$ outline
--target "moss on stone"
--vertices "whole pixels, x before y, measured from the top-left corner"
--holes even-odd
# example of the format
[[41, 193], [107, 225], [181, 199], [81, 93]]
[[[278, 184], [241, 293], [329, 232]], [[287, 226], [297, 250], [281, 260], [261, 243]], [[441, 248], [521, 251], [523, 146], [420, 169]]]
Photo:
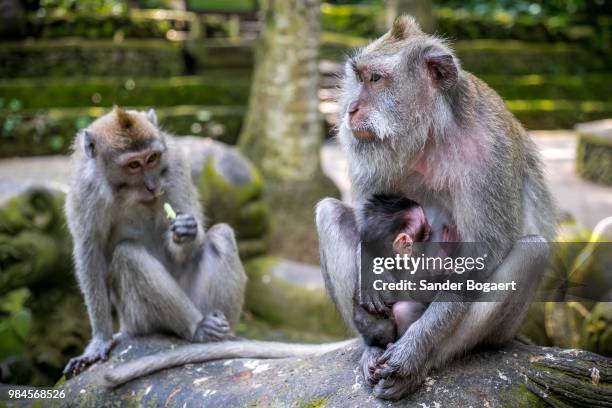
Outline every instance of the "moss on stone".
[[576, 159], [576, 168], [579, 175], [588, 180], [607, 185], [612, 185], [612, 137], [599, 136], [580, 132], [579, 137]]
[[[202, 200], [205, 204], [205, 211], [211, 225], [220, 222], [225, 222], [231, 225], [235, 231], [241, 256], [245, 258], [264, 253], [268, 249], [269, 214], [267, 205], [262, 199], [262, 179], [256, 168], [243, 159], [239, 161], [238, 157], [227, 156], [226, 158], [214, 156], [211, 160], [208, 160], [203, 169], [197, 182], [198, 189]], [[219, 160], [230, 160], [226, 166], [247, 166], [248, 179], [241, 183], [237, 183], [225, 177], [219, 169]]]
[[326, 406], [329, 399], [330, 398], [322, 398], [313, 400], [307, 402], [302, 405], [301, 404], [302, 408], [322, 408]]
[[181, 45], [163, 40], [132, 40], [116, 42], [111, 40], [85, 40], [73, 38], [69, 39], [14, 42], [0, 42], [0, 60], [4, 61], [0, 66], [0, 78], [32, 77], [73, 76], [117, 75], [150, 76], [164, 77], [185, 74], [184, 61], [181, 54]]
[[314, 289], [297, 286], [275, 276], [271, 272], [272, 268], [278, 263], [278, 258], [272, 257], [261, 257], [246, 262], [245, 267], [249, 280], [247, 288], [245, 306], [255, 316], [264, 320], [274, 326], [280, 326], [301, 331], [320, 333], [325, 333], [332, 336], [343, 337], [347, 336], [347, 331], [331, 301], [323, 289]]
[[592, 351], [605, 356], [612, 356], [612, 303], [606, 302], [598, 302], [592, 310], [585, 322], [582, 331], [581, 342], [580, 347]]
[[535, 74], [510, 76], [506, 75], [480, 75], [479, 77], [504, 98], [510, 100], [543, 100], [589, 101], [607, 101], [612, 91], [610, 84], [612, 80], [612, 75], [605, 73], [584, 73], [572, 75], [551, 75]]
[[129, 106], [152, 106], [157, 107], [181, 105], [243, 106], [247, 103], [250, 86], [250, 70], [239, 69], [235, 70], [224, 69], [223, 71], [208, 71], [201, 76], [179, 76], [167, 78], [141, 78], [134, 75], [130, 77], [68, 78], [23, 78], [0, 81], [0, 93], [5, 102], [18, 99], [23, 109], [29, 109], [98, 106], [109, 107], [114, 105]]
[[514, 407], [546, 408], [550, 406], [535, 394], [529, 390], [525, 384], [517, 384], [512, 387], [511, 390], [502, 394], [501, 399], [504, 406], [509, 408]]

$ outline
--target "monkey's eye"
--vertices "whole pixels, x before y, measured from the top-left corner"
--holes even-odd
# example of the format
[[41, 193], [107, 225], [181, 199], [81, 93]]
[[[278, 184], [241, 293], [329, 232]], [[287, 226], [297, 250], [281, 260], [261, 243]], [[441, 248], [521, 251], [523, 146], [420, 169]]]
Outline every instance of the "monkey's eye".
[[380, 80], [381, 79], [381, 75], [376, 73], [372, 73], [370, 79], [371, 82], [376, 82]]
[[140, 163], [137, 161], [130, 161], [127, 166], [131, 169], [136, 169], [140, 167]]
[[159, 153], [153, 153], [146, 159], [147, 164], [152, 164], [156, 162], [159, 158]]

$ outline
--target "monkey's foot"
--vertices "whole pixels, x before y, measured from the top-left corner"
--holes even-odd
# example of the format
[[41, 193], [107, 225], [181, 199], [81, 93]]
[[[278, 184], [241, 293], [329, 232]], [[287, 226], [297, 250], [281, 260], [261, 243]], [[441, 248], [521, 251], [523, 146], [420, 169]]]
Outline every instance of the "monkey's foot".
[[109, 359], [110, 352], [116, 343], [115, 339], [105, 341], [103, 340], [92, 339], [90, 343], [83, 354], [70, 360], [64, 369], [63, 373], [68, 379], [81, 373], [85, 368], [98, 361], [105, 361]]
[[194, 335], [193, 342], [203, 342], [220, 341], [226, 339], [230, 334], [230, 326], [224, 314], [220, 310], [215, 310], [204, 317], [204, 318], [199, 324]]
[[378, 368], [377, 363], [378, 358], [382, 355], [384, 351], [380, 348], [376, 347], [366, 347], [361, 357], [360, 362], [361, 367], [365, 382], [370, 387], [374, 387], [380, 378], [379, 378], [374, 375], [377, 368]]
[[423, 382], [427, 373], [424, 362], [422, 358], [423, 353], [414, 353], [414, 349], [407, 349], [407, 345], [402, 342], [403, 336], [399, 341], [389, 346], [385, 351], [382, 356], [377, 359], [374, 375], [379, 379], [373, 390], [374, 395], [383, 399], [397, 400], [410, 393], [414, 392]]
[[414, 392], [423, 382], [424, 378], [417, 376], [404, 377], [392, 376], [386, 378], [380, 379], [373, 389], [373, 394], [378, 398], [389, 400], [398, 400], [409, 394]]
[[405, 254], [406, 255], [412, 255], [412, 250], [413, 240], [409, 234], [403, 233], [398, 234], [393, 243], [393, 247], [394, 251], [401, 255]]

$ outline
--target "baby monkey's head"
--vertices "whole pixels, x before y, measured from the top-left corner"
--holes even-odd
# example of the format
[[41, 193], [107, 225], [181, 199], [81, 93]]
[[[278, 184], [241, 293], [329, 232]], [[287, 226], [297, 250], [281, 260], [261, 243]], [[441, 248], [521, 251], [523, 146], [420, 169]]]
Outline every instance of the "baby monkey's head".
[[134, 111], [128, 111], [115, 107], [111, 112], [99, 118], [83, 131], [77, 140], [81, 142], [81, 147], [85, 155], [97, 169], [101, 170], [114, 194], [131, 203], [149, 205], [153, 204], [164, 192], [163, 179], [167, 172], [166, 142], [164, 133], [158, 128], [156, 114], [153, 108], [146, 112]]

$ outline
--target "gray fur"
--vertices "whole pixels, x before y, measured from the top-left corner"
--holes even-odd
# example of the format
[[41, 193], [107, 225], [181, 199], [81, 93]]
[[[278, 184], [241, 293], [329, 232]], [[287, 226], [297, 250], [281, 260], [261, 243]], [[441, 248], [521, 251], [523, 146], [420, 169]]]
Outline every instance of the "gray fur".
[[189, 345], [163, 353], [144, 357], [138, 360], [129, 362], [112, 369], [105, 374], [105, 379], [109, 386], [116, 386], [163, 369], [188, 364], [200, 363], [215, 360], [233, 358], [282, 358], [290, 356], [301, 357], [328, 352], [351, 344], [355, 340], [348, 340], [343, 342], [315, 345], [283, 343], [251, 340], [246, 341], [238, 340], [218, 343]]
[[[437, 38], [423, 34], [411, 19], [407, 19], [397, 27], [410, 27], [400, 40], [387, 34], [355, 55], [346, 65], [340, 100], [342, 120], [337, 134], [348, 155], [354, 196], [358, 204], [376, 194], [401, 194], [419, 203], [428, 215], [433, 212], [447, 212], [456, 225], [462, 241], [486, 243], [490, 262], [498, 266], [490, 280], [514, 278], [537, 286], [549, 251], [540, 245], [530, 254], [514, 244], [521, 239], [546, 242], [553, 239], [557, 222], [555, 207], [544, 181], [538, 151], [524, 129], [506, 108], [500, 97], [480, 80], [463, 70], [449, 46]], [[485, 303], [434, 302], [403, 336], [378, 359], [380, 368], [373, 374], [364, 363], [365, 379], [373, 385], [375, 395], [388, 399], [397, 399], [419, 386], [430, 370], [481, 344], [504, 342], [514, 337], [528, 302], [513, 302], [510, 297], [507, 302]], [[321, 260], [329, 290], [345, 320], [351, 315], [351, 304], [344, 298], [357, 283], [354, 262], [359, 259], [354, 228], [340, 221], [352, 216], [354, 210], [325, 199], [317, 208], [317, 223], [321, 246]], [[355, 124], [349, 120], [348, 106], [358, 95], [362, 86], [355, 76], [355, 69], [363, 66], [386, 73], [391, 77], [386, 88], [370, 96], [370, 113], [365, 123]], [[454, 63], [457, 75], [437, 86], [427, 69], [427, 60], [433, 54], [443, 63]], [[374, 133], [374, 141], [355, 138], [351, 132], [365, 127]], [[362, 362], [370, 360], [369, 353], [378, 354], [380, 350], [367, 349]]]
[[[114, 147], [112, 138], [100, 133], [103, 129], [112, 129], [121, 136], [121, 129], [117, 130], [109, 119], [117, 113], [116, 109], [76, 136], [73, 158], [75, 167], [65, 209], [69, 228], [74, 240], [74, 257], [77, 276], [87, 307], [92, 328], [92, 340], [82, 355], [71, 360], [64, 371], [68, 375], [77, 374], [91, 363], [107, 359], [114, 344], [111, 304], [116, 308], [119, 317], [122, 335], [137, 336], [161, 332], [171, 333], [191, 342], [209, 342], [231, 338], [231, 328], [239, 321], [247, 278], [240, 260], [233, 230], [227, 224], [216, 224], [206, 231], [197, 193], [192, 183], [188, 166], [171, 137], [155, 127], [155, 134], [144, 140], [140, 133], [128, 146]], [[315, 346], [243, 341], [232, 341], [181, 348], [119, 366], [108, 373], [109, 384], [115, 385], [167, 367], [228, 357], [247, 357], [274, 358], [326, 352], [346, 343], [335, 343]], [[140, 180], [127, 175], [116, 162], [151, 146], [161, 153], [159, 165], [146, 171], [162, 195], [146, 205], [141, 203], [143, 187]], [[122, 121], [131, 121], [131, 129], [145, 122], [155, 124], [154, 112], [120, 111]], [[170, 203], [179, 216], [169, 223], [162, 207], [164, 202]], [[84, 136], [97, 154], [85, 155]]]
[[[147, 143], [139, 142], [138, 149], [156, 144], [162, 147], [162, 157], [157, 174], [163, 195], [148, 205], [139, 204], [131, 195], [132, 185], [118, 188], [121, 178], [115, 164], [117, 157], [132, 153], [131, 149], [112, 149], [109, 144], [95, 142], [96, 156], [85, 155], [83, 139], [87, 134], [90, 141], [93, 133], [88, 130], [77, 135], [74, 154], [75, 168], [72, 184], [66, 203], [66, 213], [69, 227], [74, 240], [74, 255], [77, 277], [85, 299], [92, 327], [92, 342], [83, 355], [72, 360], [67, 367], [67, 372], [77, 371], [99, 358], [106, 358], [112, 344], [111, 300], [118, 313], [122, 333], [129, 335], [143, 335], [160, 332], [169, 332], [190, 341], [198, 339], [197, 332], [200, 327], [209, 328], [211, 322], [218, 322], [219, 329], [229, 336], [229, 326], [225, 321], [225, 317], [234, 325], [240, 316], [246, 280], [246, 276], [239, 258], [233, 231], [227, 225], [217, 225], [205, 232], [200, 204], [186, 162], [174, 145], [172, 138], [158, 130]], [[163, 202], [169, 202], [180, 215], [173, 224], [168, 221], [162, 208]], [[135, 120], [143, 120], [141, 112], [129, 112]], [[209, 315], [217, 311], [221, 311], [222, 321]], [[148, 112], [145, 119], [153, 122], [153, 114]], [[100, 141], [102, 136], [93, 134]]]

